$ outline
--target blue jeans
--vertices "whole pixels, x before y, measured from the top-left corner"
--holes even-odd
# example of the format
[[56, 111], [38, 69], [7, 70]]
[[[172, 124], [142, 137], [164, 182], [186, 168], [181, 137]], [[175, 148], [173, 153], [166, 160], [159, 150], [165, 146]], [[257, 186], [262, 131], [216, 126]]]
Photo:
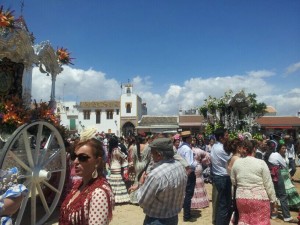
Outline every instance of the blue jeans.
[[165, 218], [158, 218], [150, 217], [146, 215], [146, 217], [145, 217], [143, 225], [177, 225], [178, 223], [178, 215], [174, 216], [175, 217]]
[[184, 210], [183, 215], [184, 219], [189, 219], [191, 216], [191, 200], [194, 194], [195, 185], [196, 183], [196, 179], [195, 172], [191, 172], [188, 177], [185, 193], [185, 195], [183, 207]]
[[232, 212], [232, 208], [231, 187], [231, 181], [229, 176], [223, 176], [213, 175], [213, 182], [215, 185], [218, 193], [216, 215], [216, 225], [227, 225], [229, 224]]

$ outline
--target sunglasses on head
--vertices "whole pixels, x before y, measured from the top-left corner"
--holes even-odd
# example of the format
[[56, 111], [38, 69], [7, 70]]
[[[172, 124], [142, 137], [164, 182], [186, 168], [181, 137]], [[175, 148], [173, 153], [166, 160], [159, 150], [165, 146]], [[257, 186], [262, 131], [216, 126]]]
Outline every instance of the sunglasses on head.
[[78, 155], [74, 153], [73, 152], [70, 156], [70, 159], [73, 161], [77, 160], [75, 159], [77, 158], [79, 162], [84, 162], [88, 161], [89, 157], [90, 159], [91, 157], [85, 154], [78, 154]]

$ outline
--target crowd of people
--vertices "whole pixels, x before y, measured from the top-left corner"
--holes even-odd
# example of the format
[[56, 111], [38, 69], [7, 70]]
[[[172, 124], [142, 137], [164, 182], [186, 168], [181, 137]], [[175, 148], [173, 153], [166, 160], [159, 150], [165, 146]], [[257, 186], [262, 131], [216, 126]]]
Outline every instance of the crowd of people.
[[100, 134], [94, 129], [88, 130], [73, 139], [68, 152], [70, 162], [71, 188], [67, 192], [62, 203], [59, 222], [60, 225], [91, 224], [108, 224], [112, 218], [114, 205], [132, 204], [139, 205], [143, 209], [145, 216], [144, 225], [156, 224], [173, 225], [178, 224], [178, 214], [183, 208], [183, 221], [190, 222], [200, 220], [191, 213], [195, 209], [200, 209], [208, 207], [210, 201], [205, 186], [212, 185], [212, 222], [217, 225], [240, 224], [271, 225], [271, 220], [280, 216], [285, 222], [298, 223], [298, 219], [291, 217], [290, 210], [300, 211], [300, 197], [293, 183], [296, 170], [295, 158], [297, 151], [290, 135], [283, 136], [277, 139], [266, 137], [262, 140], [253, 140], [250, 134], [229, 139], [228, 132], [224, 129], [219, 128], [208, 138], [186, 131], [173, 135], [158, 134], [149, 136], [144, 133], [124, 138], [120, 138], [113, 135]]

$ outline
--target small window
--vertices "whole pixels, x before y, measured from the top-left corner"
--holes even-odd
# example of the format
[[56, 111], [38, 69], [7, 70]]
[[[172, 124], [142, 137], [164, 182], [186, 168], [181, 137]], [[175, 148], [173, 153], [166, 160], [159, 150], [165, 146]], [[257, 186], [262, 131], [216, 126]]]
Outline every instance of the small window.
[[66, 111], [69, 111], [69, 107], [66, 107]]
[[131, 105], [132, 104], [128, 103], [126, 105], [126, 113], [131, 113]]
[[84, 110], [83, 112], [84, 116], [84, 120], [90, 120], [90, 112], [92, 111], [88, 110]]
[[96, 124], [100, 124], [101, 122], [101, 111], [96, 111]]
[[119, 109], [116, 109], [116, 115], [119, 115]]
[[109, 110], [108, 112], [107, 110], [107, 119], [113, 119], [113, 111]]

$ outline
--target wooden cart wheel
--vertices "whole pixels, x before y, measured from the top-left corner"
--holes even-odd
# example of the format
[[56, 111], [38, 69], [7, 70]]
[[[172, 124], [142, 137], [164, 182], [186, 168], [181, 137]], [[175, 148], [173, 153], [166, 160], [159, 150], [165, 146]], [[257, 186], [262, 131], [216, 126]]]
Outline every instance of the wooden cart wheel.
[[20, 175], [19, 183], [25, 184], [29, 191], [22, 202], [21, 206], [17, 213], [12, 217], [16, 225], [43, 225], [51, 215], [55, 209], [59, 201], [64, 185], [66, 170], [66, 153], [63, 139], [57, 129], [51, 124], [45, 121], [36, 121], [29, 124], [25, 124], [20, 127], [9, 137], [0, 153], [0, 163], [1, 169], [5, 170], [9, 168], [16, 167], [19, 169]]

